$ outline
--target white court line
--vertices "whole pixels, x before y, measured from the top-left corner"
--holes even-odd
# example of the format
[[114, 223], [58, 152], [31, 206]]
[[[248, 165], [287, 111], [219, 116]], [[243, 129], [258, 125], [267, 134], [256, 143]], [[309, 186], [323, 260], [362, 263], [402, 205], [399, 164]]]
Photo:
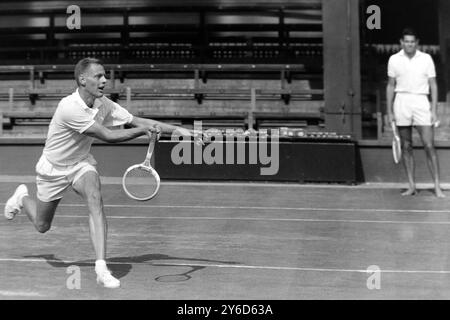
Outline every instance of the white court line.
[[[148, 219], [171, 220], [224, 220], [228, 221], [233, 220], [266, 221], [279, 222], [329, 222], [352, 223], [368, 223], [391, 224], [429, 224], [446, 225], [450, 225], [450, 221], [412, 221], [380, 220], [376, 220], [334, 219], [313, 219], [291, 218], [263, 218], [241, 217], [197, 217], [175, 216], [108, 216], [108, 219]], [[86, 215], [61, 215], [60, 218], [86, 218]]]
[[[289, 188], [311, 188], [362, 189], [393, 189], [406, 188], [408, 183], [394, 182], [368, 182], [351, 185], [342, 184], [308, 183], [284, 182], [271, 182], [235, 181], [231, 182], [227, 181], [222, 181], [218, 182], [212, 181], [161, 181], [161, 185], [174, 186], [183, 185], [206, 186], [219, 186], [224, 187], [228, 186], [233, 187], [237, 186], [244, 187], [248, 187]], [[34, 183], [36, 180], [36, 176], [24, 175], [0, 175], [0, 182], [23, 183]], [[102, 184], [118, 185], [122, 184], [122, 177], [107, 177], [101, 176], [100, 178]], [[420, 190], [425, 189], [431, 189], [435, 187], [432, 183], [417, 183], [416, 188]], [[441, 188], [445, 191], [450, 189], [450, 183], [441, 183]]]
[[14, 296], [33, 297], [42, 297], [45, 296], [37, 292], [23, 291], [14, 291], [0, 290], [0, 296]]
[[[121, 204], [104, 204], [104, 207], [117, 208], [164, 208], [187, 209], [204, 209], [243, 210], [261, 210], [268, 211], [266, 210], [295, 211], [310, 211], [341, 212], [375, 212], [398, 213], [450, 213], [450, 210], [441, 210], [419, 209], [386, 209], [364, 208], [328, 208], [288, 207], [275, 207], [253, 206], [211, 206], [189, 205], [151, 205]], [[59, 204], [58, 207], [85, 207], [85, 204]], [[5, 203], [0, 203], [0, 205], [5, 205]]]
[[[374, 270], [360, 269], [350, 269], [328, 268], [295, 267], [275, 266], [242, 265], [218, 264], [187, 263], [180, 263], [172, 262], [168, 263], [160, 262], [137, 262], [129, 261], [117, 262], [109, 261], [106, 263], [113, 265], [121, 265], [125, 264], [140, 265], [167, 266], [205, 267], [222, 268], [246, 269], [269, 270], [300, 271], [325, 272], [336, 272], [359, 273], [374, 273]], [[39, 263], [58, 263], [68, 265], [76, 265], [78, 262], [70, 261], [55, 260], [33, 259], [24, 259], [4, 258], [0, 258], [0, 262], [18, 262], [22, 263], [26, 262]], [[397, 273], [420, 274], [450, 274], [450, 270], [402, 270], [380, 269], [380, 273]]]
[[[199, 209], [209, 209], [252, 210], [270, 210], [293, 211], [320, 211], [359, 212], [384, 212], [407, 213], [411, 212], [420, 213], [450, 213], [450, 210], [407, 209], [378, 209], [368, 208], [370, 209], [362, 208], [319, 208], [297, 207], [299, 208], [291, 207], [275, 207], [253, 206], [218, 206], [174, 205], [104, 205], [105, 207], [128, 208], [126, 207], [143, 208], [164, 208]], [[82, 206], [86, 206], [83, 204], [68, 204], [64, 206], [71, 206], [75, 207]]]

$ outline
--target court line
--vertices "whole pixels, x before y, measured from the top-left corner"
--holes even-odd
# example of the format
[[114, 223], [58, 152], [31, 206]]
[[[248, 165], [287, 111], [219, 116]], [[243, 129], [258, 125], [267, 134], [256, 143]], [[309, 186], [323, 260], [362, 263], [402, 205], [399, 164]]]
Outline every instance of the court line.
[[[400, 182], [367, 182], [351, 185], [335, 183], [335, 184], [318, 183], [282, 182], [234, 181], [230, 182], [226, 181], [169, 181], [161, 181], [161, 185], [173, 186], [184, 185], [207, 186], [220, 186], [224, 187], [228, 186], [232, 187], [236, 186], [247, 187], [266, 187], [271, 188], [275, 187], [288, 188], [323, 188], [328, 189], [330, 188], [343, 189], [402, 189], [406, 188], [407, 184]], [[0, 182], [11, 183], [15, 183], [19, 182], [26, 183], [34, 183], [36, 180], [36, 176], [32, 175], [0, 175]], [[122, 185], [122, 177], [110, 177], [100, 176], [101, 183], [107, 185]], [[420, 190], [425, 189], [433, 189], [434, 185], [431, 183], [417, 183], [416, 187]], [[441, 188], [445, 191], [450, 190], [450, 183], [441, 183]]]
[[[407, 213], [411, 212], [420, 213], [450, 213], [450, 210], [407, 209], [394, 209], [352, 208], [319, 208], [297, 207], [299, 208], [291, 207], [275, 207], [253, 206], [209, 206], [187, 205], [113, 205], [103, 205], [106, 207], [127, 208], [125, 207], [146, 208], [161, 208], [202, 209], [220, 209], [253, 210], [271, 210], [294, 211], [330, 211], [349, 212], [347, 211], [356, 212], [384, 212]], [[83, 204], [68, 204], [65, 206], [71, 206], [75, 207], [82, 206], [86, 206]]]
[[[226, 268], [243, 269], [270, 270], [299, 271], [324, 272], [335, 272], [358, 273], [374, 273], [379, 271], [363, 269], [351, 269], [329, 268], [296, 267], [276, 266], [243, 265], [217, 264], [187, 263], [182, 263], [172, 262], [168, 263], [162, 262], [142, 262], [124, 261], [120, 262], [108, 261], [107, 263], [111, 265], [122, 265], [126, 264], [139, 265], [164, 266], [200, 267]], [[26, 262], [39, 263], [57, 263], [67, 265], [77, 265], [77, 262], [73, 261], [55, 260], [7, 258], [0, 258], [0, 262], [18, 262], [22, 263]], [[450, 270], [406, 270], [384, 269], [380, 268], [379, 273], [396, 273], [419, 274], [450, 274]], [[91, 265], [94, 265], [93, 260]]]
[[[294, 207], [276, 207], [254, 206], [212, 206], [190, 205], [151, 205], [121, 204], [104, 204], [104, 207], [117, 208], [164, 208], [187, 209], [197, 209], [238, 210], [262, 210], [266, 211], [269, 210], [292, 211], [305, 211], [346, 212], [375, 212], [398, 213], [450, 213], [450, 210], [441, 210], [419, 209], [386, 209], [364, 208], [324, 208]], [[85, 204], [59, 204], [58, 207], [85, 207]], [[5, 205], [5, 203], [0, 203], [0, 205]]]
[[[242, 217], [203, 217], [181, 216], [114, 216], [112, 215], [107, 217], [110, 219], [131, 219], [176, 220], [227, 220], [225, 221], [234, 220], [240, 220], [261, 221], [284, 222], [331, 222], [354, 223], [358, 223], [403, 224], [433, 224], [450, 225], [450, 221], [412, 221], [390, 220], [367, 220], [345, 219], [315, 219], [293, 218], [264, 218]], [[86, 218], [86, 215], [61, 215], [57, 217], [64, 218]]]
[[15, 296], [34, 297], [41, 297], [46, 296], [37, 292], [18, 291], [12, 291], [4, 290], [0, 290], [0, 296]]

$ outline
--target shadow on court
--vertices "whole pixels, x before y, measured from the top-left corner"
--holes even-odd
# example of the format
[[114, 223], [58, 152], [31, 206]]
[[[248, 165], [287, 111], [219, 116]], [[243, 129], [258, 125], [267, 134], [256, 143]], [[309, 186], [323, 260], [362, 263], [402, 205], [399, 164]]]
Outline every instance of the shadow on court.
[[[425, 188], [421, 189], [417, 188], [416, 191], [416, 193], [412, 196], [425, 196], [429, 197], [430, 196], [434, 197], [435, 196], [435, 192], [434, 188]], [[406, 192], [407, 190], [408, 189], [404, 188], [400, 190], [400, 193]], [[444, 192], [448, 191], [448, 189], [442, 188], [443, 193]]]
[[[111, 258], [107, 260], [108, 267], [111, 271], [113, 275], [119, 279], [126, 276], [133, 268], [133, 264], [143, 264], [147, 263], [152, 266], [176, 267], [180, 268], [180, 264], [158, 263], [157, 261], [165, 260], [186, 261], [191, 261], [201, 263], [216, 263], [234, 265], [239, 264], [236, 262], [215, 260], [180, 257], [174, 257], [162, 254], [146, 254], [139, 256], [119, 257]], [[53, 254], [41, 254], [39, 255], [31, 255], [23, 256], [23, 258], [40, 258], [45, 260], [51, 266], [55, 268], [66, 268], [74, 265], [80, 267], [90, 267], [94, 268], [95, 264], [94, 260], [85, 260], [69, 262], [59, 259]], [[205, 269], [207, 266], [189, 265], [188, 263], [181, 266], [191, 268], [186, 273], [161, 275], [155, 278], [156, 281], [163, 282], [175, 282], [186, 281], [192, 278], [191, 274], [199, 270]]]

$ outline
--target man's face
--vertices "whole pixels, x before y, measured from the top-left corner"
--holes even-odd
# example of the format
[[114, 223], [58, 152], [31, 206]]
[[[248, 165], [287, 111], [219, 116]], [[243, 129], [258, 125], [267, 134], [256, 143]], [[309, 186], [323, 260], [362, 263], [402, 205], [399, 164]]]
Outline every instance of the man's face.
[[418, 44], [418, 41], [415, 36], [411, 35], [406, 35], [400, 40], [403, 50], [408, 54], [413, 54], [416, 52]]
[[86, 91], [96, 98], [99, 98], [103, 96], [103, 93], [107, 80], [105, 76], [105, 71], [103, 66], [99, 64], [91, 64], [87, 70], [82, 75], [85, 81], [84, 85]]

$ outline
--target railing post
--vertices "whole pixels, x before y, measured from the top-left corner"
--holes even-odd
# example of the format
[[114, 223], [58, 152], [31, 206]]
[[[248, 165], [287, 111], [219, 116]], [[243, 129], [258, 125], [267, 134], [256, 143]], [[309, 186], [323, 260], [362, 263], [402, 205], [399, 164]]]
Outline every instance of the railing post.
[[115, 87], [115, 72], [113, 68], [110, 71], [110, 78], [111, 88], [114, 89]]
[[13, 109], [14, 89], [15, 88], [9, 88], [9, 107], [11, 111]]
[[197, 70], [196, 68], [194, 71], [194, 88], [197, 89], [200, 87], [199, 72], [198, 68]]
[[29, 74], [30, 72], [30, 88], [33, 89], [35, 88], [35, 78], [34, 71], [34, 67], [35, 66], [31, 67]]
[[254, 112], [256, 109], [256, 90], [255, 88], [251, 88], [250, 93], [251, 93], [251, 97], [250, 108], [248, 115], [248, 129], [254, 129], [254, 123], [255, 121], [254, 116]]
[[131, 89], [130, 87], [126, 87], [126, 105], [128, 110], [130, 110], [131, 106]]
[[0, 136], [4, 135], [3, 134], [3, 113], [1, 109], [0, 111]]
[[383, 121], [381, 109], [381, 104], [380, 91], [378, 88], [376, 91], [376, 110], [377, 130], [377, 138], [378, 140], [381, 139], [383, 131]]

